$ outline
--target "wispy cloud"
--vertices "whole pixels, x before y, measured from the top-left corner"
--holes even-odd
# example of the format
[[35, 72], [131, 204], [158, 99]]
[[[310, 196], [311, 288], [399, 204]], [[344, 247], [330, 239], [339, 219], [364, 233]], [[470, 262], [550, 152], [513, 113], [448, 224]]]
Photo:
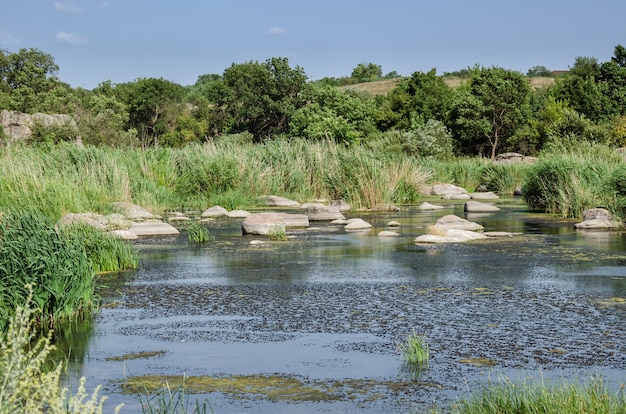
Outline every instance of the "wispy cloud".
[[54, 1], [54, 6], [57, 11], [68, 13], [78, 13], [82, 11], [83, 10], [71, 1]]
[[56, 40], [62, 43], [66, 43], [76, 45], [85, 45], [88, 43], [88, 39], [82, 36], [75, 33], [67, 32], [63, 31], [59, 31], [56, 35]]
[[108, 1], [101, 1], [97, 6], [98, 8], [102, 8], [104, 9], [109, 8], [111, 7]]
[[285, 28], [279, 27], [273, 26], [275, 27], [270, 27], [266, 32], [267, 34], [272, 35], [283, 35], [289, 33], [289, 31]]
[[17, 45], [21, 43], [20, 39], [16, 37], [9, 33], [2, 31], [0, 31], [0, 45], [8, 46], [13, 45]]

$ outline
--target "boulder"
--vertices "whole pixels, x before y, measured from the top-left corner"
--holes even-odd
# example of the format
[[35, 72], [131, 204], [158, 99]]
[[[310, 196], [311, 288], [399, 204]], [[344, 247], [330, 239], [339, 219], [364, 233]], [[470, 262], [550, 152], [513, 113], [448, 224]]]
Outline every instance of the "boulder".
[[621, 223], [613, 220], [611, 214], [608, 210], [599, 207], [595, 208], [589, 209], [583, 212], [583, 222], [577, 223], [573, 226], [578, 229], [602, 229], [617, 228], [621, 227]]
[[464, 194], [468, 194], [467, 190], [461, 187], [450, 184], [433, 184], [430, 190], [430, 195], [444, 196], [459, 195]]
[[228, 217], [231, 218], [245, 218], [252, 214], [251, 213], [247, 211], [243, 210], [233, 210], [228, 213]]
[[419, 236], [413, 241], [416, 243], [458, 243], [488, 238], [485, 235], [472, 231], [450, 228], [448, 229], [438, 231], [439, 234], [428, 234]]
[[418, 209], [426, 211], [433, 211], [440, 210], [445, 208], [444, 206], [432, 204], [427, 202], [422, 202], [418, 207]]
[[391, 221], [387, 223], [387, 226], [390, 227], [399, 227], [402, 225], [399, 222], [395, 221]]
[[381, 231], [378, 233], [378, 237], [398, 237], [399, 235], [400, 234], [394, 231]]
[[469, 213], [474, 213], [495, 212], [499, 211], [501, 209], [491, 204], [474, 201], [467, 201], [464, 206], [464, 212]]
[[533, 163], [537, 161], [536, 157], [525, 156], [522, 154], [511, 152], [507, 153], [498, 154], [494, 159], [494, 163], [499, 164], [522, 163]]
[[114, 230], [108, 233], [116, 237], [120, 238], [124, 240], [134, 240], [138, 239], [138, 238], [137, 234], [127, 230]]
[[345, 219], [345, 217], [340, 211], [338, 207], [334, 206], [314, 206], [316, 205], [308, 207], [306, 215], [310, 221], [329, 221], [341, 219]]
[[267, 206], [278, 207], [299, 207], [300, 203], [283, 197], [272, 195], [265, 195], [257, 198], [257, 203], [261, 205]]
[[439, 228], [446, 230], [449, 229], [456, 229], [472, 231], [479, 231], [483, 230], [483, 226], [479, 224], [475, 223], [459, 217], [455, 215], [447, 215], [438, 219], [435, 225]]
[[348, 219], [344, 228], [347, 231], [364, 230], [369, 229], [373, 226], [372, 225], [364, 220], [359, 218], [356, 218], [352, 219]]
[[180, 233], [176, 228], [169, 224], [158, 220], [147, 220], [145, 221], [132, 224], [128, 230], [129, 232], [133, 233], [138, 236], [146, 236], [169, 235], [175, 235]]
[[500, 197], [496, 194], [492, 192], [476, 192], [470, 194], [470, 198], [474, 200], [490, 200], [499, 199]]
[[242, 224], [243, 235], [244, 234], [268, 235], [271, 229], [278, 227], [283, 229], [290, 228], [305, 228], [309, 226], [309, 217], [303, 214], [292, 214], [276, 212], [264, 212], [251, 214], [245, 218]]
[[224, 208], [220, 206], [214, 206], [207, 209], [203, 212], [201, 216], [202, 218], [213, 217], [223, 217], [228, 216], [228, 211]]
[[131, 220], [146, 220], [153, 219], [154, 215], [142, 207], [128, 202], [114, 202], [110, 204], [112, 205], [113, 209], [122, 214], [127, 218]]
[[67, 125], [75, 129], [76, 124], [73, 118], [69, 115], [57, 114], [50, 115], [41, 113], [36, 113], [31, 115], [14, 111], [1, 110], [0, 115], [0, 125], [4, 133], [14, 140], [29, 139], [32, 135], [32, 127], [36, 124], [40, 124], [46, 127], [55, 126], [63, 126]]
[[467, 200], [471, 199], [471, 196], [468, 194], [460, 193], [458, 194], [447, 194], [442, 196], [441, 198], [447, 200]]
[[58, 224], [64, 225], [81, 224], [88, 225], [93, 227], [99, 230], [106, 230], [106, 225], [104, 222], [104, 216], [100, 214], [91, 212], [87, 212], [85, 213], [69, 213], [63, 216], [58, 222]]

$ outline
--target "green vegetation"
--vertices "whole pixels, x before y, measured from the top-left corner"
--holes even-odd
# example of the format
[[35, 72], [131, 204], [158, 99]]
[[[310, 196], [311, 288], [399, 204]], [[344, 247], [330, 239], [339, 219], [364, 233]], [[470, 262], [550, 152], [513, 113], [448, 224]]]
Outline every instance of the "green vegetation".
[[[50, 331], [48, 336], [38, 337], [39, 330], [35, 323], [41, 316], [33, 307], [33, 293], [32, 286], [24, 286], [27, 292], [25, 305], [19, 305], [8, 321], [7, 329], [0, 334], [0, 412], [9, 414], [27, 414], [43, 412], [51, 414], [86, 413], [98, 414], [103, 412], [105, 397], [98, 397], [100, 386], [96, 388], [92, 395], [87, 394], [85, 388], [85, 378], [81, 379], [78, 389], [73, 393], [66, 387], [61, 387], [61, 379], [64, 364], [60, 363], [52, 369], [46, 369], [48, 358], [55, 346], [51, 344], [52, 332]], [[114, 412], [119, 412], [121, 405]]]
[[193, 222], [185, 227], [187, 233], [187, 237], [189, 242], [198, 243], [202, 243], [214, 240], [214, 238], [207, 227], [197, 222]]
[[185, 385], [186, 378], [184, 375], [179, 384], [174, 388], [171, 387], [169, 382], [165, 381], [159, 389], [155, 390], [150, 390], [144, 386], [139, 395], [139, 399], [142, 407], [142, 413], [147, 414], [201, 414], [214, 413], [208, 399], [201, 402], [196, 399], [193, 404], [190, 411], [188, 394]]
[[553, 382], [546, 380], [527, 380], [517, 383], [506, 379], [502, 382], [490, 384], [482, 390], [461, 401], [454, 409], [453, 413], [466, 414], [528, 413], [549, 414], [557, 414], [566, 413], [573, 414], [602, 413], [621, 414], [626, 413], [626, 396], [623, 389], [616, 392], [611, 392], [601, 378], [593, 378], [586, 384], [576, 380], [564, 380]]
[[430, 351], [428, 343], [425, 338], [424, 338], [413, 331], [413, 333], [408, 335], [407, 336], [404, 342], [397, 343], [397, 350], [401, 355], [405, 363], [412, 367], [421, 367], [427, 365], [430, 357]]
[[268, 238], [271, 240], [276, 241], [286, 241], [287, 239], [285, 228], [283, 225], [272, 225], [269, 230], [268, 234]]
[[65, 231], [55, 229], [52, 223], [37, 210], [6, 210], [0, 218], [0, 287], [0, 307], [1, 321], [7, 321], [9, 317], [28, 295], [26, 286], [33, 286], [33, 301], [37, 308], [41, 310], [41, 318], [46, 322], [53, 323], [57, 320], [65, 320], [79, 317], [88, 312], [95, 306], [96, 299], [94, 293], [96, 276], [85, 252], [85, 247], [77, 237], [70, 237]]

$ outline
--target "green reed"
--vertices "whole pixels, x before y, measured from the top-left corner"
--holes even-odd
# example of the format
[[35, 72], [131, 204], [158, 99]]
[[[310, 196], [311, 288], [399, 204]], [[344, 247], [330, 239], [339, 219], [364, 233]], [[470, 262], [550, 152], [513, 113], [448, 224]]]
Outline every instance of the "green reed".
[[189, 242], [198, 243], [202, 243], [215, 240], [213, 235], [212, 235], [207, 227], [197, 222], [193, 222], [185, 227], [187, 233], [187, 237]]

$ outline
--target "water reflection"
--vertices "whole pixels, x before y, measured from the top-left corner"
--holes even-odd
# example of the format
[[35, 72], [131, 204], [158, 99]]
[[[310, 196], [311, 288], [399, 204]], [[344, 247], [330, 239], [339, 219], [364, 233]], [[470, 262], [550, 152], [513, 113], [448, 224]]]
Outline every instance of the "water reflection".
[[[106, 302], [119, 304], [102, 310], [84, 358], [83, 370], [91, 381], [107, 384], [112, 401], [127, 401], [133, 398], [120, 394], [117, 384], [128, 366], [136, 376], [146, 373], [220, 376], [277, 374], [317, 381], [374, 381], [373, 390], [336, 402], [298, 404], [300, 411], [360, 412], [425, 410], [432, 400], [443, 406], [469, 383], [480, 382], [491, 367], [512, 372], [543, 369], [569, 372], [597, 368], [619, 383], [626, 369], [626, 304], [626, 265], [624, 235], [619, 232], [592, 233], [576, 231], [571, 221], [537, 215], [516, 202], [504, 202], [500, 213], [471, 217], [487, 230], [521, 232], [519, 236], [454, 245], [415, 245], [412, 241], [441, 216], [454, 213], [464, 218], [462, 204], [451, 204], [441, 212], [424, 212], [408, 208], [393, 214], [356, 215], [375, 225], [371, 231], [345, 234], [341, 228], [322, 223], [311, 229], [290, 231], [290, 241], [253, 246], [249, 243], [254, 237], [241, 235], [240, 221], [229, 219], [217, 220], [211, 231], [217, 240], [205, 246], [191, 246], [182, 235], [174, 239], [140, 242], [141, 269], [123, 276], [106, 291]], [[428, 338], [433, 357], [428, 370], [419, 377], [429, 385], [405, 385], [415, 379], [403, 367], [394, 345], [414, 329]], [[289, 412], [289, 405], [264, 401], [239, 401], [224, 395], [212, 396], [217, 412], [240, 412], [251, 407], [258, 412]], [[376, 236], [392, 219], [401, 223], [398, 238], [382, 239]], [[159, 356], [122, 363], [111, 358], [144, 351], [158, 352]], [[377, 387], [395, 381], [401, 391], [381, 393]]]

